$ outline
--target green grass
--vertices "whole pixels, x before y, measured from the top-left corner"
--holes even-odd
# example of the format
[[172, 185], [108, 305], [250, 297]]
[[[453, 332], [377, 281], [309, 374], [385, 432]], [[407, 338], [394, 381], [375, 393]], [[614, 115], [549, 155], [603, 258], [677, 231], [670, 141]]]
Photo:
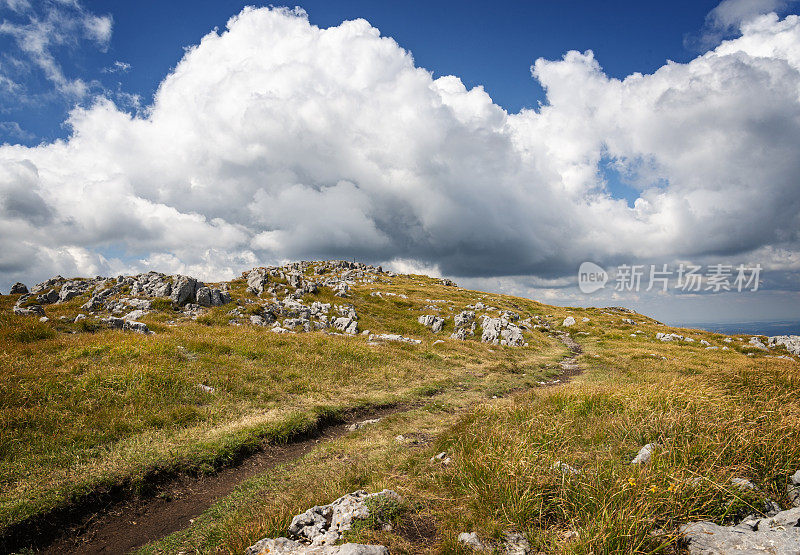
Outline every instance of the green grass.
[[[0, 393], [0, 529], [31, 516], [68, 504], [99, 488], [120, 484], [134, 492], [145, 488], [152, 474], [209, 471], [229, 463], [264, 441], [282, 441], [307, 429], [331, 411], [427, 398], [452, 388], [481, 388], [511, 367], [537, 367], [543, 359], [561, 350], [555, 341], [544, 337], [533, 340], [536, 349], [489, 349], [474, 341], [432, 346], [435, 336], [416, 322], [416, 314], [385, 304], [366, 289], [343, 300], [324, 290], [306, 299], [357, 306], [361, 325], [377, 332], [398, 332], [424, 338], [423, 345], [390, 344], [368, 347], [365, 338], [318, 333], [279, 335], [251, 325], [230, 326], [228, 313], [233, 305], [210, 309], [194, 321], [175, 311], [170, 302], [155, 303], [153, 312], [141, 319], [158, 333], [148, 336], [104, 328], [91, 319], [72, 324], [83, 299], [46, 307], [50, 322], [12, 315], [10, 309], [16, 297], [0, 296], [0, 352], [4, 383]], [[409, 287], [400, 279], [380, 287], [405, 292], [413, 306], [424, 306], [424, 298], [432, 294], [423, 287]], [[235, 299], [254, 298], [244, 292], [244, 282], [234, 281], [231, 288]], [[215, 388], [213, 394], [201, 390], [200, 384]]]
[[[739, 340], [724, 344], [722, 335], [667, 327], [648, 318], [610, 310], [549, 307], [530, 300], [445, 287], [425, 276], [404, 276], [355, 287], [350, 298], [340, 299], [325, 289], [304, 299], [355, 306], [361, 330], [421, 338], [422, 344], [367, 345], [366, 338], [319, 333], [279, 335], [260, 327], [228, 325], [230, 306], [214, 308], [192, 321], [164, 301], [143, 319], [158, 334], [145, 336], [70, 323], [83, 300], [47, 307], [50, 323], [11, 315], [14, 297], [0, 297], [0, 365], [5, 375], [0, 397], [0, 528], [67, 503], [99, 488], [121, 484], [134, 492], [147, 490], [152, 472], [203, 473], [231, 463], [267, 441], [282, 442], [355, 408], [409, 401], [409, 410], [314, 449], [309, 455], [246, 482], [180, 532], [142, 549], [147, 553], [239, 553], [262, 537], [283, 535], [293, 515], [357, 489], [396, 489], [404, 499], [379, 519], [356, 526], [347, 539], [387, 545], [393, 553], [459, 553], [458, 533], [476, 530], [482, 539], [496, 542], [508, 529], [523, 532], [537, 552], [592, 553], [642, 553], [675, 552], [679, 524], [702, 518], [725, 524], [762, 509], [767, 496], [787, 507], [786, 480], [800, 465], [800, 382], [796, 362], [770, 358]], [[570, 383], [543, 388], [540, 383], [556, 378], [567, 350], [547, 331], [525, 332], [529, 348], [506, 348], [449, 340], [453, 314], [478, 301], [528, 317], [538, 315], [559, 331], [567, 314], [578, 320], [567, 332], [585, 348], [578, 362], [588, 370]], [[233, 281], [230, 293], [248, 315], [261, 310], [242, 279]], [[435, 335], [417, 322], [418, 315], [434, 313], [448, 318], [444, 332]], [[643, 444], [655, 442], [661, 446], [648, 466], [628, 464]], [[657, 331], [693, 336], [696, 343], [656, 341]], [[756, 491], [739, 490], [730, 482], [733, 477], [748, 478], [760, 488]], [[429, 457], [443, 450], [453, 459], [451, 465], [432, 464]], [[552, 470], [557, 460], [581, 470], [575, 475]], [[702, 338], [721, 348], [710, 352], [698, 343]], [[449, 300], [431, 312], [429, 300]], [[375, 290], [407, 296], [370, 296]], [[378, 524], [389, 519], [392, 531]], [[623, 324], [631, 316], [639, 325]]]

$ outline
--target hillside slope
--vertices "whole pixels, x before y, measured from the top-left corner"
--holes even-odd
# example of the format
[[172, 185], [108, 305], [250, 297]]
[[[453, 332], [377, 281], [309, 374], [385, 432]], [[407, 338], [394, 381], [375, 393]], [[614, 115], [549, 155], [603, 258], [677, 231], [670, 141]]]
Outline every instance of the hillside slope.
[[[229, 283], [203, 284], [189, 277], [148, 274], [110, 279], [53, 279], [30, 290], [16, 285], [14, 294], [0, 296], [0, 339], [4, 386], [0, 392], [0, 526], [8, 546], [35, 545], [46, 521], [99, 495], [126, 497], [159, 494], [162, 484], [179, 476], [209, 475], [275, 443], [287, 442], [353, 412], [398, 407], [392, 415], [333, 440], [244, 483], [178, 532], [144, 549], [151, 552], [241, 552], [261, 538], [285, 535], [292, 516], [357, 489], [398, 491], [403, 500], [387, 514], [392, 526], [372, 522], [348, 532], [347, 540], [388, 546], [391, 552], [469, 552], [457, 535], [474, 531], [485, 545], [499, 545], [508, 531], [522, 533], [534, 552], [647, 552], [678, 549], [679, 526], [705, 518], [723, 526], [749, 515], [789, 508], [795, 499], [786, 482], [800, 466], [800, 381], [793, 343], [669, 328], [649, 318], [620, 309], [550, 307], [527, 299], [464, 290], [443, 279], [386, 273], [379, 268], [339, 261], [256, 269]], [[571, 354], [564, 341], [583, 349], [576, 360], [584, 372], [568, 381], [562, 361]], [[657, 445], [648, 464], [629, 464], [645, 444]], [[754, 487], [741, 487], [733, 478], [748, 480]]]

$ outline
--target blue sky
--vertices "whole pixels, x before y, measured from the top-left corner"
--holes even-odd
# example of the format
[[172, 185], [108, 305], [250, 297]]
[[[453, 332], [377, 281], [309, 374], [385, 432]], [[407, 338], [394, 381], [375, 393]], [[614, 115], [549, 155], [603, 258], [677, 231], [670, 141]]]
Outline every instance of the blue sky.
[[[685, 63], [699, 53], [692, 39], [700, 34], [706, 14], [716, 5], [716, 1], [682, 0], [666, 3], [628, 1], [606, 2], [568, 0], [516, 2], [379, 2], [365, 1], [307, 1], [298, 4], [308, 12], [311, 23], [328, 28], [348, 19], [364, 18], [414, 54], [417, 65], [432, 71], [435, 76], [458, 75], [468, 87], [483, 85], [494, 101], [510, 112], [535, 107], [545, 98], [542, 89], [529, 72], [535, 58], [559, 59], [566, 51], [592, 49], [608, 75], [621, 78], [635, 72], [651, 73], [669, 59]], [[113, 34], [107, 48], [60, 49], [60, 59], [66, 74], [98, 81], [107, 91], [139, 95], [143, 105], [149, 104], [160, 82], [183, 56], [184, 48], [197, 43], [211, 28], [224, 28], [226, 21], [245, 6], [270, 4], [222, 0], [153, 2], [144, 1], [96, 0], [84, 2], [86, 9], [99, 15], [110, 14], [113, 18]], [[51, 85], [35, 73], [22, 80], [31, 95], [43, 95], [35, 109], [2, 98], [0, 120], [17, 122], [27, 137], [0, 128], [0, 142], [31, 144], [67, 136], [70, 130], [62, 124], [73, 105], [71, 99], [49, 96]], [[0, 52], [13, 52], [13, 38], [0, 35]], [[118, 61], [131, 66], [123, 72], [104, 72]], [[4, 15], [12, 19], [25, 19], [6, 10]]]
[[[748, 0], [644, 2], [304, 2], [300, 11], [228, 1], [144, 2], [81, 0], [0, 0], [0, 289], [19, 279], [31, 283], [56, 275], [110, 275], [150, 270], [187, 273], [206, 279], [227, 279], [252, 266], [297, 259], [353, 258], [401, 269], [449, 276], [474, 287], [529, 296], [556, 304], [624, 304], [669, 321], [782, 320], [800, 311], [800, 86], [800, 21], [797, 0]], [[619, 294], [609, 290], [587, 298], [576, 290], [576, 269], [587, 260], [611, 270], [621, 264], [762, 264], [763, 288], [751, 294]]]

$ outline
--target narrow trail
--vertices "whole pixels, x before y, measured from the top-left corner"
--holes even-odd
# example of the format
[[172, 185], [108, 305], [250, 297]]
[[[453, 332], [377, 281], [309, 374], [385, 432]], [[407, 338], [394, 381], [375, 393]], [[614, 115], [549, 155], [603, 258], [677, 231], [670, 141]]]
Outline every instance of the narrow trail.
[[567, 346], [571, 353], [571, 355], [563, 359], [559, 363], [563, 371], [563, 372], [560, 378], [561, 383], [569, 382], [574, 376], [576, 376], [584, 370], [577, 364], [577, 358], [583, 351], [580, 345], [569, 335], [565, 333], [557, 335], [558, 339]]
[[[61, 522], [56, 521], [28, 534], [27, 541], [22, 537], [15, 548], [26, 547], [38, 552], [52, 555], [79, 554], [93, 555], [126, 553], [190, 526], [193, 520], [217, 501], [231, 493], [237, 485], [282, 464], [299, 459], [324, 442], [329, 442], [347, 434], [349, 425], [360, 420], [385, 417], [412, 409], [414, 405], [399, 405], [391, 407], [355, 413], [343, 422], [320, 427], [314, 434], [283, 445], [269, 445], [244, 459], [240, 464], [222, 469], [213, 475], [201, 477], [180, 476], [159, 490], [156, 496], [123, 500], [110, 498], [104, 506], [94, 507], [83, 514]], [[583, 371], [576, 359], [582, 352], [581, 346], [567, 334], [563, 333], [554, 336], [567, 346], [571, 354], [559, 362], [562, 372], [556, 381], [548, 383], [546, 387], [565, 384]]]
[[354, 412], [342, 422], [320, 426], [315, 432], [285, 444], [268, 444], [236, 465], [224, 468], [209, 476], [179, 476], [157, 490], [153, 496], [122, 499], [110, 498], [101, 506], [93, 505], [80, 514], [42, 524], [6, 546], [12, 551], [24, 548], [46, 554], [116, 554], [125, 553], [188, 527], [193, 519], [201, 514], [217, 501], [231, 493], [237, 485], [284, 463], [299, 459], [319, 445], [345, 435], [350, 424], [366, 419], [381, 418], [411, 409], [414, 405], [402, 404], [384, 408]]

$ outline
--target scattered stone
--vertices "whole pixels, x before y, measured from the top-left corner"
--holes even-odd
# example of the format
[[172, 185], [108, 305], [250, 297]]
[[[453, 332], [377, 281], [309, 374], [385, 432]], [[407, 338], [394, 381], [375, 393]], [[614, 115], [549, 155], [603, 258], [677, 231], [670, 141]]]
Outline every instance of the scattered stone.
[[382, 418], [377, 418], [375, 419], [370, 419], [359, 422], [354, 423], [348, 426], [347, 430], [351, 432], [355, 431], [369, 425], [377, 424]]
[[214, 388], [210, 386], [202, 384], [198, 384], [199, 389], [207, 393], [212, 394], [216, 391]]
[[634, 320], [627, 318], [623, 319], [622, 318], [622, 322], [626, 324], [633, 325], [637, 325], [637, 324]]
[[441, 452], [431, 457], [430, 462], [432, 463], [436, 463], [438, 462], [445, 466], [449, 465], [453, 460], [448, 456], [446, 452]]
[[590, 321], [591, 320], [587, 317], [584, 317], [580, 320], [584, 323], [586, 323]]
[[480, 540], [475, 532], [464, 532], [458, 535], [458, 542], [476, 551], [483, 552], [490, 552], [491, 548], [486, 545]]
[[76, 323], [86, 319], [87, 318], [85, 314], [80, 313], [75, 317], [74, 322]]
[[570, 316], [569, 316], [564, 319], [564, 320], [562, 324], [563, 327], [570, 327], [574, 325], [575, 325], [576, 321], [574, 317]]
[[684, 336], [676, 334], [667, 334], [659, 331], [656, 335], [656, 339], [660, 340], [664, 342], [675, 341], [679, 341], [684, 340]]
[[733, 477], [735, 478], [731, 478], [731, 483], [743, 489], [753, 490], [757, 489], [755, 485], [749, 480], [741, 478]]
[[649, 443], [642, 447], [636, 456], [631, 462], [630, 464], [647, 464], [651, 459], [653, 453], [658, 446], [658, 444], [654, 443]]
[[153, 333], [149, 329], [144, 323], [126, 320], [123, 318], [109, 317], [101, 320], [102, 323], [113, 329], [119, 329], [127, 331], [132, 331], [148, 335]]
[[415, 344], [421, 344], [421, 340], [414, 339], [402, 336], [398, 334], [372, 334], [368, 336], [368, 341], [372, 342], [377, 341], [400, 342], [410, 343]]
[[48, 322], [49, 320], [50, 319], [46, 316], [43, 316], [39, 318], [39, 322], [44, 323]]
[[710, 346], [710, 343], [708, 341], [701, 339], [700, 342], [701, 345], [706, 346]]
[[557, 460], [551, 467], [553, 471], [559, 472], [565, 475], [579, 475], [582, 473], [580, 470], [573, 467], [559, 460]]
[[531, 550], [530, 544], [523, 534], [511, 531], [513, 532], [507, 532], [504, 536], [504, 542], [501, 553], [505, 555], [527, 555]]
[[580, 535], [578, 531], [574, 530], [570, 530], [565, 533], [563, 537], [565, 542], [569, 542], [576, 541], [580, 539]]
[[760, 350], [767, 351], [768, 349], [766, 345], [757, 337], [751, 337], [750, 342], [749, 340], [749, 345], [756, 348]]

